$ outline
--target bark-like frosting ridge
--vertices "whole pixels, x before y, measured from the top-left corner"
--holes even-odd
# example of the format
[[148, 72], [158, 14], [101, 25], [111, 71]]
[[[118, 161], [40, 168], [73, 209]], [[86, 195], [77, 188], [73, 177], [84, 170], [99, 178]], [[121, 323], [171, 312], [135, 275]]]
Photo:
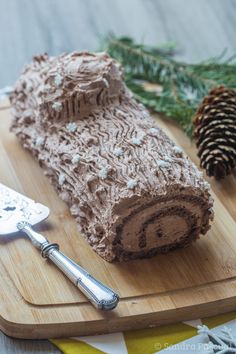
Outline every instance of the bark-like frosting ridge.
[[[85, 52], [80, 53], [75, 52], [70, 54], [64, 54], [58, 57], [49, 57], [46, 55], [42, 55], [34, 57], [33, 62], [25, 68], [23, 75], [19, 80], [17, 85], [20, 93], [22, 87], [29, 91], [32, 96], [31, 109], [37, 111], [38, 119], [44, 121], [62, 120], [73, 121], [85, 118], [91, 113], [118, 99], [124, 89], [121, 66], [105, 53], [94, 54]], [[24, 101], [24, 96], [20, 98]]]
[[210, 195], [209, 185], [203, 178], [201, 173], [184, 152], [160, 129], [144, 107], [136, 102], [122, 80], [122, 71], [119, 64], [105, 54], [73, 53], [57, 57], [37, 56], [25, 69], [18, 81], [11, 98], [13, 116], [12, 130], [18, 136], [24, 146], [31, 151], [38, 160], [63, 200], [67, 202], [82, 234], [97, 253], [107, 261], [124, 260], [147, 257], [176, 248], [185, 246], [207, 232], [213, 214], [212, 207], [213, 201]]

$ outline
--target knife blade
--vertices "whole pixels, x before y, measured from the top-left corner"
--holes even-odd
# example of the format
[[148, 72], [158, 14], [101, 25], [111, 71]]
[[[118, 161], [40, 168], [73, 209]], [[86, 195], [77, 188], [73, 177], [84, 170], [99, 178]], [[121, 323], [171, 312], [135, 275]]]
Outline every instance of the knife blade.
[[24, 232], [32, 242], [34, 246], [40, 250], [42, 257], [50, 259], [84, 294], [97, 309], [106, 310], [111, 310], [115, 308], [119, 302], [119, 298], [118, 294], [98, 280], [96, 279], [83, 268], [61, 252], [59, 250], [59, 245], [55, 243], [50, 243], [45, 236], [33, 230], [32, 226], [39, 223], [47, 218], [50, 212], [49, 208], [11, 189], [0, 183], [0, 235], [8, 235], [20, 231]]
[[0, 235], [5, 235], [13, 233], [19, 231], [17, 227], [17, 222], [24, 220], [33, 226], [39, 223], [44, 220], [48, 217], [50, 212], [49, 208], [39, 203], [37, 203], [33, 200], [20, 194], [13, 190], [0, 183]]

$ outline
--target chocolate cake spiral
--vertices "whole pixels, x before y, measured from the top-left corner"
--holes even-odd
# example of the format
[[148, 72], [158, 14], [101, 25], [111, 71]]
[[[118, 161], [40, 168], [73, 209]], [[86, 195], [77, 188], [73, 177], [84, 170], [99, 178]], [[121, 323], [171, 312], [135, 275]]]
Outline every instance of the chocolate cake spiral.
[[14, 118], [11, 129], [20, 139], [24, 147], [30, 150], [38, 160], [63, 200], [69, 205], [82, 234], [97, 253], [107, 261], [119, 261], [147, 257], [187, 245], [209, 230], [209, 223], [213, 216], [212, 207], [213, 202], [209, 192], [209, 186], [196, 167], [179, 147], [175, 145], [157, 125], [144, 107], [135, 101], [123, 81], [122, 67], [105, 53], [94, 54], [85, 52], [79, 53], [75, 52], [57, 57], [39, 56], [34, 58], [32, 63], [26, 66], [16, 85], [11, 98], [12, 110]]

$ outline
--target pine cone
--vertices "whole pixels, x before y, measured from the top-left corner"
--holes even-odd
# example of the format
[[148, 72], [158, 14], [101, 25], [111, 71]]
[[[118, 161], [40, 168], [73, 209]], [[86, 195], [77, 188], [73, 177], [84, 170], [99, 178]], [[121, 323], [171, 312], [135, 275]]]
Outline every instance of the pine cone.
[[198, 150], [198, 155], [200, 159], [201, 167], [205, 169], [208, 176], [213, 176], [218, 179], [223, 178], [230, 173], [236, 164], [236, 91], [220, 86], [210, 91], [208, 95], [203, 100], [193, 120], [194, 128], [194, 136]]

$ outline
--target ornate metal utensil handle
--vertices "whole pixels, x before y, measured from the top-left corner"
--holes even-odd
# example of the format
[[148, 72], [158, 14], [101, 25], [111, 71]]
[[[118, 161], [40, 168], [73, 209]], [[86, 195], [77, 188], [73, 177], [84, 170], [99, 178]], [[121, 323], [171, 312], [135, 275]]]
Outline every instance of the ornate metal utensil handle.
[[96, 308], [103, 310], [110, 310], [114, 309], [117, 305], [119, 301], [119, 297], [113, 290], [109, 288], [99, 281], [97, 280], [84, 269], [69, 258], [61, 252], [59, 250], [59, 245], [55, 243], [49, 243], [47, 239], [42, 235], [34, 231], [29, 223], [23, 221], [17, 224], [17, 228], [21, 231], [25, 232], [28, 236], [36, 248], [40, 249], [41, 253], [44, 258], [48, 258], [71, 280], [84, 294]]

